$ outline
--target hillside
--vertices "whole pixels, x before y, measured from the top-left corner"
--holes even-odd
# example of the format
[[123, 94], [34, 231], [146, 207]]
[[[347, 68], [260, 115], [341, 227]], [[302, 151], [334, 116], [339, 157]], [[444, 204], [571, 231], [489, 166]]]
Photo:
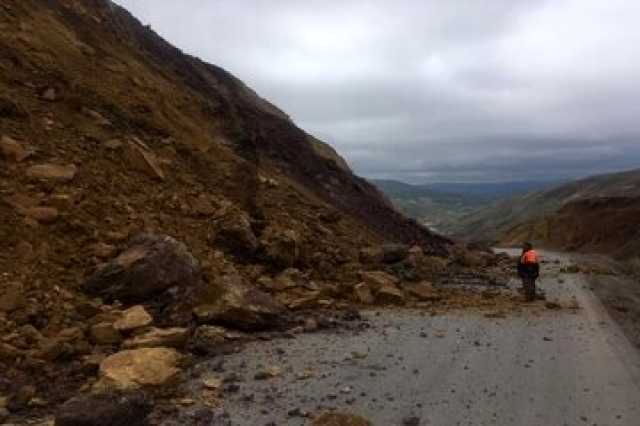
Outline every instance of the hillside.
[[[317, 309], [345, 310], [357, 303], [415, 302], [389, 272], [416, 282], [450, 270], [452, 242], [431, 232], [396, 211], [377, 188], [352, 173], [345, 161], [329, 146], [298, 128], [286, 114], [226, 71], [180, 52], [121, 8], [106, 0], [13, 0], [0, 3], [0, 241], [0, 335], [0, 398], [17, 414], [37, 395], [50, 399], [50, 409], [81, 388], [94, 386], [100, 363], [121, 349], [178, 336], [166, 344], [184, 349], [186, 336], [199, 336], [197, 326], [223, 325], [244, 331], [300, 326], [306, 318], [296, 312]], [[140, 343], [124, 320], [130, 311], [152, 336]], [[370, 286], [364, 277], [371, 270], [381, 273], [390, 294]]]
[[[633, 234], [628, 234], [624, 239], [620, 234], [611, 235], [611, 242], [605, 242], [607, 223], [632, 227], [637, 224], [637, 216], [633, 215], [635, 199], [640, 198], [640, 169], [624, 172], [595, 176], [556, 186], [547, 190], [533, 192], [499, 202], [476, 213], [462, 221], [457, 234], [472, 240], [500, 240], [511, 243], [525, 239], [531, 239], [561, 247], [586, 248], [609, 244], [622, 245], [627, 244], [622, 240], [631, 239]], [[580, 225], [582, 240], [576, 242], [572, 232], [563, 232], [566, 226], [573, 228], [572, 222], [576, 226]], [[612, 215], [609, 206], [620, 206], [620, 214]], [[602, 226], [602, 236], [598, 237], [596, 228]], [[597, 215], [606, 212], [604, 216]]]
[[519, 194], [548, 187], [551, 183], [538, 181], [483, 183], [433, 183], [417, 185], [391, 180], [381, 180], [371, 180], [393, 203], [398, 210], [428, 227], [444, 235], [453, 235], [457, 233], [468, 217], [498, 201]]

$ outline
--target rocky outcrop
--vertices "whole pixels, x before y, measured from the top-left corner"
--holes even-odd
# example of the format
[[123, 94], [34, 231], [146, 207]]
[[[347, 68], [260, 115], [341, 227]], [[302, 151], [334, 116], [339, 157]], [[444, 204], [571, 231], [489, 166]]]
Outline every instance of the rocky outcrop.
[[96, 390], [109, 389], [130, 390], [139, 388], [164, 386], [175, 383], [181, 370], [180, 365], [183, 359], [182, 355], [174, 349], [170, 348], [140, 348], [142, 349], [125, 350], [105, 358], [100, 365], [99, 372], [100, 379], [95, 386]]
[[58, 408], [55, 419], [55, 426], [143, 426], [147, 424], [146, 420], [153, 407], [153, 401], [142, 392], [130, 392], [126, 393], [114, 392], [93, 394], [86, 394], [70, 399]]
[[220, 324], [242, 330], [255, 330], [271, 328], [279, 324], [286, 309], [285, 307], [268, 294], [246, 284], [238, 274], [227, 274], [221, 278], [218, 284], [223, 293], [212, 303], [197, 306], [194, 310], [195, 316], [199, 323]]

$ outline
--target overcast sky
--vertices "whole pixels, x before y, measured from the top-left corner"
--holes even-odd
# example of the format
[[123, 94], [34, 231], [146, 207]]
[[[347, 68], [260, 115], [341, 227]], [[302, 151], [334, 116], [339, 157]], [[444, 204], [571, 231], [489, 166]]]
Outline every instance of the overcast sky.
[[414, 182], [519, 180], [573, 177], [640, 166], [640, 1], [632, 0], [320, 0], [116, 0], [145, 23], [186, 52], [226, 68], [285, 111], [302, 128], [333, 145], [359, 174], [369, 177], [390, 177]]

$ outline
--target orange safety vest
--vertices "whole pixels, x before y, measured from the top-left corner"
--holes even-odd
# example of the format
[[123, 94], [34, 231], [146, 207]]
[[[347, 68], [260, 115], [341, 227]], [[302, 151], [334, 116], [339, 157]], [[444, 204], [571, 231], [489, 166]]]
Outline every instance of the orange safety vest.
[[538, 262], [538, 257], [537, 253], [533, 250], [529, 250], [522, 255], [521, 259], [521, 263], [524, 264], [537, 264]]

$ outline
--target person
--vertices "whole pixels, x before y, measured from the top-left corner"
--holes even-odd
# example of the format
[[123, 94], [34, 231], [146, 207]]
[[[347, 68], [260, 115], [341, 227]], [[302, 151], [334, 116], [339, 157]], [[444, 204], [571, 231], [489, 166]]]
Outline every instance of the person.
[[525, 242], [522, 247], [522, 253], [518, 262], [518, 274], [522, 280], [526, 301], [534, 301], [536, 298], [536, 281], [539, 276], [539, 262], [537, 253], [534, 251], [531, 243]]

